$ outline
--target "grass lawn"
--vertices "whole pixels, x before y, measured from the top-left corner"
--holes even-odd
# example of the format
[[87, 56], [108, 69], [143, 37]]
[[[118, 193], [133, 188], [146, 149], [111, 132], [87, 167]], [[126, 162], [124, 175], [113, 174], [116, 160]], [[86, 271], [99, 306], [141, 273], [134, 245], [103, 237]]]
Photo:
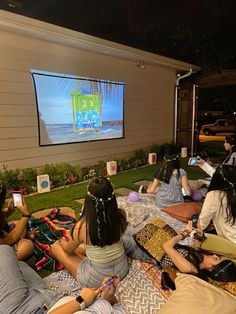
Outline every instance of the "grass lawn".
[[[84, 197], [86, 193], [87, 187], [88, 182], [83, 182], [77, 184], [63, 187], [59, 189], [52, 190], [51, 192], [26, 196], [26, 201], [31, 212], [32, 213], [42, 209], [48, 208], [59, 207], [70, 207], [74, 209], [78, 218], [82, 205], [75, 200], [77, 200]], [[154, 172], [155, 174], [156, 165], [152, 165], [133, 169], [128, 171], [120, 172], [117, 175], [109, 176], [115, 190], [116, 189], [122, 187], [128, 188], [132, 190], [138, 190], [138, 186], [134, 184], [136, 181], [143, 180], [152, 180]], [[198, 167], [191, 167], [187, 166], [188, 158], [180, 158], [181, 166], [183, 168], [187, 171], [188, 177], [190, 179], [194, 179], [203, 178], [207, 175]], [[10, 217], [10, 220], [15, 220], [20, 218], [21, 214], [17, 211]]]

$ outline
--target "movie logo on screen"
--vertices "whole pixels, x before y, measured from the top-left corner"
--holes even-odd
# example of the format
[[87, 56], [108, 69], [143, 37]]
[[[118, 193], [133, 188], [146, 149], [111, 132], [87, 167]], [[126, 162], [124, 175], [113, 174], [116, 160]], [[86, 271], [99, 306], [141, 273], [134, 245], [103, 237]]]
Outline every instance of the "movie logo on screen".
[[74, 132], [85, 132], [99, 130], [102, 128], [102, 107], [101, 105], [102, 95], [83, 95], [79, 92], [71, 92], [72, 103], [73, 111], [73, 126]]
[[83, 78], [67, 74], [55, 73], [37, 70], [31, 70], [35, 91], [38, 117], [39, 137], [39, 145], [41, 146], [92, 141], [124, 138], [124, 83], [87, 78]]

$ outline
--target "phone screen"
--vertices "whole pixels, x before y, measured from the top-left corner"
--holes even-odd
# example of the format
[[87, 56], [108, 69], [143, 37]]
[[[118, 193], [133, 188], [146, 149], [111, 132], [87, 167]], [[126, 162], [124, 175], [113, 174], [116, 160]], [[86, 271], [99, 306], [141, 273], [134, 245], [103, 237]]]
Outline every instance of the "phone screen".
[[197, 226], [198, 219], [198, 215], [194, 215], [191, 217], [193, 229], [194, 228], [198, 227]]
[[23, 205], [23, 201], [22, 194], [20, 191], [16, 191], [12, 193], [13, 197], [13, 201], [14, 207], [21, 206]]
[[199, 158], [197, 157], [193, 157], [189, 159], [188, 165], [191, 166], [195, 165], [199, 162]]

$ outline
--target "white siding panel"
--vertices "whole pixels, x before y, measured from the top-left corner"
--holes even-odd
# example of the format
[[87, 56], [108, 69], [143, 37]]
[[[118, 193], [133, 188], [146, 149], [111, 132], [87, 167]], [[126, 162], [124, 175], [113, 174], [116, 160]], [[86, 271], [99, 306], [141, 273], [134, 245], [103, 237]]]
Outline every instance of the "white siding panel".
[[[98, 52], [86, 50], [49, 39], [50, 28], [55, 29], [55, 27], [38, 21], [36, 25], [43, 25], [41, 32], [45, 32], [45, 36], [31, 36], [2, 28], [0, 23], [0, 151], [0, 167], [5, 164], [10, 168], [39, 167], [47, 163], [69, 162], [73, 164], [88, 165], [94, 164], [101, 160], [108, 160], [129, 155], [136, 149], [156, 143], [159, 144], [171, 141], [173, 137], [174, 103], [174, 94], [176, 68], [160, 66], [154, 63], [147, 63], [145, 69], [136, 68], [136, 61], [120, 57]], [[39, 147], [38, 142], [38, 122], [35, 95], [30, 72], [34, 69], [70, 74], [84, 77], [104, 79], [115, 81], [121, 81], [125, 83], [125, 99], [124, 103], [125, 121], [125, 135], [124, 139]], [[64, 33], [68, 31], [67, 42], [71, 31], [63, 29]], [[138, 55], [143, 55], [141, 50]]]

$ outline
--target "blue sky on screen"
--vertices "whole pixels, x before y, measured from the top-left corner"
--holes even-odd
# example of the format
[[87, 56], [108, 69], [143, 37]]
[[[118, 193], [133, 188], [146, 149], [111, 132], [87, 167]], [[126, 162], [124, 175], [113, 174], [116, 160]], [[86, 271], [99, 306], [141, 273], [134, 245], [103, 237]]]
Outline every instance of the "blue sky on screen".
[[38, 107], [41, 119], [47, 124], [65, 124], [72, 123], [72, 109], [70, 92], [75, 91], [79, 92], [84, 95], [98, 93], [102, 94], [102, 120], [104, 121], [123, 120], [123, 105], [124, 83], [98, 80], [87, 78], [81, 78], [65, 74], [47, 72], [36, 70], [32, 70], [31, 72], [34, 78], [36, 89]]

